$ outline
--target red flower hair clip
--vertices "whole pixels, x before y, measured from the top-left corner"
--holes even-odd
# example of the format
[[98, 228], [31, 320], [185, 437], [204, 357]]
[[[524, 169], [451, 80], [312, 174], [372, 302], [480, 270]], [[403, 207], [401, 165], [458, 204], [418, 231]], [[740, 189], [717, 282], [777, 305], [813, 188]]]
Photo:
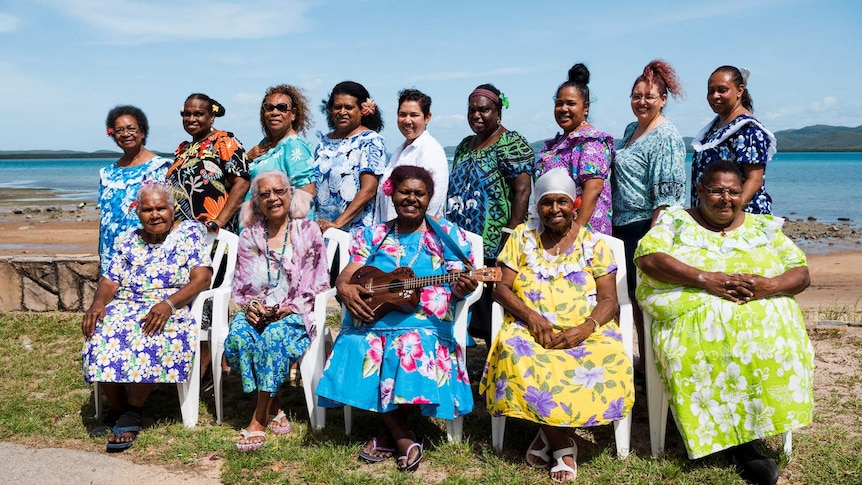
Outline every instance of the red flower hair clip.
[[383, 183], [382, 188], [383, 193], [387, 196], [391, 196], [393, 194], [394, 190], [393, 183], [392, 184], [391, 178], [389, 178]]
[[114, 128], [110, 127], [106, 129], [106, 135], [110, 137], [114, 135]]

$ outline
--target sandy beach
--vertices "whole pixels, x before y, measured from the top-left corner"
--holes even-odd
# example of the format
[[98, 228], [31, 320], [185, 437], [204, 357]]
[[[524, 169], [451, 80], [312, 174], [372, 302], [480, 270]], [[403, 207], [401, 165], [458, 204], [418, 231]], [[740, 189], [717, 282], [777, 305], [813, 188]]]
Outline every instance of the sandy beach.
[[[61, 254], [70, 255], [95, 255], [98, 251], [98, 212], [93, 201], [88, 202], [48, 200], [36, 202], [27, 201], [25, 207], [13, 202], [16, 194], [3, 194], [10, 189], [1, 189], [0, 197], [0, 256], [48, 256]], [[826, 224], [810, 221], [788, 221], [785, 225], [785, 232], [799, 244], [808, 254], [811, 277], [811, 286], [797, 297], [803, 309], [811, 311], [838, 308], [862, 313], [862, 231], [850, 224]]]

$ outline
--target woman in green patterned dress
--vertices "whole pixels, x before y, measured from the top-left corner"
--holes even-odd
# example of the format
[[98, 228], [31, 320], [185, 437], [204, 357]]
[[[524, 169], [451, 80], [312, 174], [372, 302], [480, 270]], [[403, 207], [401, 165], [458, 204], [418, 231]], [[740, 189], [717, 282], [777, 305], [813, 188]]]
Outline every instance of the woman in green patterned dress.
[[805, 254], [780, 230], [784, 220], [770, 215], [756, 215], [743, 212], [742, 174], [735, 163], [723, 160], [707, 167], [696, 187], [701, 205], [688, 211], [678, 207], [668, 208], [640, 243], [634, 255], [641, 279], [636, 294], [644, 312], [652, 316], [651, 336], [658, 370], [670, 395], [670, 406], [691, 460], [724, 450], [742, 468], [744, 477], [757, 483], [775, 484], [780, 473], [774, 460], [762, 454], [755, 445], [758, 439], [779, 434], [810, 424], [813, 410], [813, 350], [805, 330], [804, 318], [794, 297], [810, 284]]

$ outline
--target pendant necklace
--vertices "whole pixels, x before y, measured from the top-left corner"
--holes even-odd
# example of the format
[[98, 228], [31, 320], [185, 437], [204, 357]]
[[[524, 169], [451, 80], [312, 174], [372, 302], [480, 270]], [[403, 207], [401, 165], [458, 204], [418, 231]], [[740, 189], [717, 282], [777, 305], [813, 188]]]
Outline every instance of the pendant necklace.
[[274, 282], [271, 278], [271, 272], [269, 255], [271, 251], [268, 241], [269, 239], [268, 227], [265, 227], [266, 260], [267, 274], [267, 282], [268, 288], [276, 288], [280, 279], [283, 266], [284, 255], [288, 242], [289, 222], [284, 231], [284, 238], [279, 260], [277, 273]]
[[559, 256], [561, 250], [559, 246], [559, 243], [563, 241], [567, 236], [573, 227], [570, 225], [569, 229], [564, 233], [560, 240], [556, 240], [556, 239], [553, 234], [550, 230], [548, 230], [548, 234], [554, 242], [554, 247], [556, 251], [555, 256]]
[[[412, 267], [417, 260], [424, 244], [424, 238], [426, 230], [426, 225], [424, 219], [419, 229], [420, 234], [419, 237], [419, 241], [417, 245], [417, 252], [406, 267]], [[406, 254], [406, 248], [401, 245], [399, 237], [399, 227], [396, 219], [394, 227], [395, 242], [398, 248], [398, 251], [396, 255], [396, 267], [401, 267], [401, 261], [402, 253]]]

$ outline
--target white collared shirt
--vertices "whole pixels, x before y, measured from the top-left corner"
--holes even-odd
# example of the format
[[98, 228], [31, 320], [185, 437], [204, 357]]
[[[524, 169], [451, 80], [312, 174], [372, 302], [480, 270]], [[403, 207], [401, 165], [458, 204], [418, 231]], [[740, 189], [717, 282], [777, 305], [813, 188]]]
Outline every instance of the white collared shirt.
[[422, 167], [429, 171], [434, 182], [434, 194], [431, 199], [426, 214], [439, 218], [444, 217], [445, 213], [446, 194], [448, 190], [449, 164], [443, 148], [440, 144], [426, 129], [422, 134], [415, 139], [410, 145], [401, 144], [392, 155], [389, 165], [380, 178], [376, 200], [375, 222], [384, 222], [394, 219], [397, 215], [390, 196], [383, 195], [382, 187], [394, 168], [401, 165], [412, 165]]

